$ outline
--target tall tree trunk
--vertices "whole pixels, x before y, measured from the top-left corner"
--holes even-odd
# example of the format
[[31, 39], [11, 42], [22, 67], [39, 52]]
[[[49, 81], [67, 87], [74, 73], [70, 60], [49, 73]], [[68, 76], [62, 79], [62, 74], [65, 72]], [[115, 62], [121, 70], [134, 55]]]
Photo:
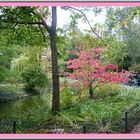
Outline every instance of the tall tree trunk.
[[90, 82], [89, 87], [89, 97], [92, 98], [93, 98], [93, 91], [92, 86], [92, 82]]
[[51, 50], [52, 66], [52, 74], [53, 86], [53, 90], [52, 105], [52, 111], [55, 112], [59, 111], [60, 109], [60, 99], [59, 84], [59, 77], [58, 68], [57, 55], [58, 53], [56, 44], [57, 40], [56, 39], [57, 37], [56, 32], [57, 16], [57, 12], [56, 7], [52, 7], [52, 24], [50, 32], [50, 42]]

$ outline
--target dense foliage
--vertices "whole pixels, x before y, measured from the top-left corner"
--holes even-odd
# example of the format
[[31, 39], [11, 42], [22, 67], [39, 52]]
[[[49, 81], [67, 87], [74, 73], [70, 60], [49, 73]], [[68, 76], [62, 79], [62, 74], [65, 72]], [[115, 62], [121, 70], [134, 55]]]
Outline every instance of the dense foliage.
[[[70, 17], [66, 24], [61, 28], [57, 26], [57, 7], [18, 7], [0, 7], [0, 102], [1, 106], [0, 111], [0, 118], [4, 119], [7, 118], [21, 119], [26, 121], [35, 122], [36, 126], [30, 127], [28, 130], [26, 126], [19, 127], [17, 131], [21, 133], [25, 132], [30, 133], [36, 132], [41, 133], [47, 133], [52, 131], [46, 126], [51, 126], [55, 127], [57, 124], [60, 128], [66, 125], [79, 128], [84, 124], [93, 125], [93, 130], [88, 132], [97, 133], [110, 133], [123, 132], [123, 116], [125, 111], [132, 106], [140, 102], [139, 90], [140, 89], [124, 85], [131, 83], [136, 73], [140, 74], [140, 30], [139, 32], [140, 26], [140, 11], [139, 7], [61, 7], [65, 12], [69, 12]], [[100, 15], [104, 15], [106, 18], [103, 24], [97, 23], [93, 18]], [[83, 30], [83, 26], [79, 26], [79, 23], [85, 24], [89, 29]], [[136, 108], [133, 113], [129, 114], [132, 116], [140, 113]], [[17, 100], [26, 97], [33, 95], [34, 96], [24, 100]], [[40, 91], [40, 94], [36, 95], [34, 91]], [[63, 133], [68, 133], [69, 131], [65, 129]], [[4, 101], [15, 100], [12, 102], [4, 102]], [[75, 131], [81, 134], [81, 131]], [[27, 94], [29, 90], [31, 94]], [[6, 111], [8, 115], [4, 115]], [[137, 75], [140, 84], [139, 76]], [[7, 109], [12, 108], [10, 111]], [[5, 109], [8, 104], [9, 106]]]
[[35, 66], [31, 65], [32, 66], [28, 66], [22, 74], [23, 79], [23, 83], [24, 81], [26, 85], [26, 88], [32, 89], [36, 87], [41, 88], [46, 86], [48, 81], [47, 78], [47, 77], [46, 73], [42, 70], [40, 66], [36, 65]]

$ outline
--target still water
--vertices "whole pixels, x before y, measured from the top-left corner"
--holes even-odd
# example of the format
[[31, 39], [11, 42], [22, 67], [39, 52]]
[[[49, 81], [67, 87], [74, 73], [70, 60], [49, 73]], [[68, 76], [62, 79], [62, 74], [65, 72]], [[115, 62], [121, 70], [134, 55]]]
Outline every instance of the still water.
[[0, 119], [5, 119], [20, 118], [21, 116], [23, 117], [27, 117], [26, 115], [34, 114], [35, 116], [38, 112], [36, 111], [42, 108], [46, 108], [46, 109], [50, 107], [50, 101], [48, 101], [48, 97], [47, 93], [43, 93], [45, 94], [40, 94], [32, 96], [31, 96], [17, 100], [5, 102], [0, 102]]

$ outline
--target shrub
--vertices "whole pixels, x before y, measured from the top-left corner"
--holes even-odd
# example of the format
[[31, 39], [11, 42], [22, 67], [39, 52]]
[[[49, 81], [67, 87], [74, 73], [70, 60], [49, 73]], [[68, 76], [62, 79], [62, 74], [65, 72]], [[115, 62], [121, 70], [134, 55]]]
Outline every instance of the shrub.
[[17, 94], [17, 90], [16, 87], [9, 85], [4, 86], [6, 85], [2, 86], [0, 86], [0, 94]]
[[95, 91], [95, 97], [99, 98], [103, 98], [104, 100], [104, 98], [114, 96], [120, 94], [118, 93], [122, 93], [121, 92], [122, 87], [120, 85], [116, 85], [106, 84], [105, 85], [98, 87]]
[[135, 72], [140, 73], [140, 65], [137, 65], [130, 67], [129, 70]]
[[22, 74], [23, 81], [26, 83], [26, 88], [31, 89], [35, 88], [36, 87], [40, 88], [45, 87], [48, 82], [47, 76], [45, 72], [42, 70], [40, 66], [36, 65], [35, 66], [31, 65], [29, 66], [28, 66]]
[[9, 70], [2, 66], [0, 66], [0, 82], [2, 82], [6, 80], [6, 79], [9, 75]]
[[1, 102], [6, 101], [13, 100], [17, 98], [18, 92], [14, 86], [8, 85], [3, 85], [5, 86], [0, 86], [0, 102], [3, 101]]
[[73, 94], [74, 94], [71, 89], [67, 86], [65, 87], [64, 88], [61, 93], [60, 98], [61, 98], [60, 102], [62, 106], [62, 107], [67, 108], [69, 108], [72, 104], [73, 98]]

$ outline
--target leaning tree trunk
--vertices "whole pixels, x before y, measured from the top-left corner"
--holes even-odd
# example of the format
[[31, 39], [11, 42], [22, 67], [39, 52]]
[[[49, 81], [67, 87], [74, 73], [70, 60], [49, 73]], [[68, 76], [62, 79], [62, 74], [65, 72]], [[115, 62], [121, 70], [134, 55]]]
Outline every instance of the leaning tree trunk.
[[52, 7], [52, 24], [50, 32], [50, 44], [51, 50], [52, 66], [52, 74], [53, 86], [53, 90], [52, 105], [52, 111], [55, 112], [59, 111], [60, 109], [60, 99], [59, 84], [59, 74], [58, 69], [57, 54], [58, 54], [56, 44], [57, 40], [55, 39], [57, 38], [56, 33], [56, 26], [57, 20], [56, 7]]

